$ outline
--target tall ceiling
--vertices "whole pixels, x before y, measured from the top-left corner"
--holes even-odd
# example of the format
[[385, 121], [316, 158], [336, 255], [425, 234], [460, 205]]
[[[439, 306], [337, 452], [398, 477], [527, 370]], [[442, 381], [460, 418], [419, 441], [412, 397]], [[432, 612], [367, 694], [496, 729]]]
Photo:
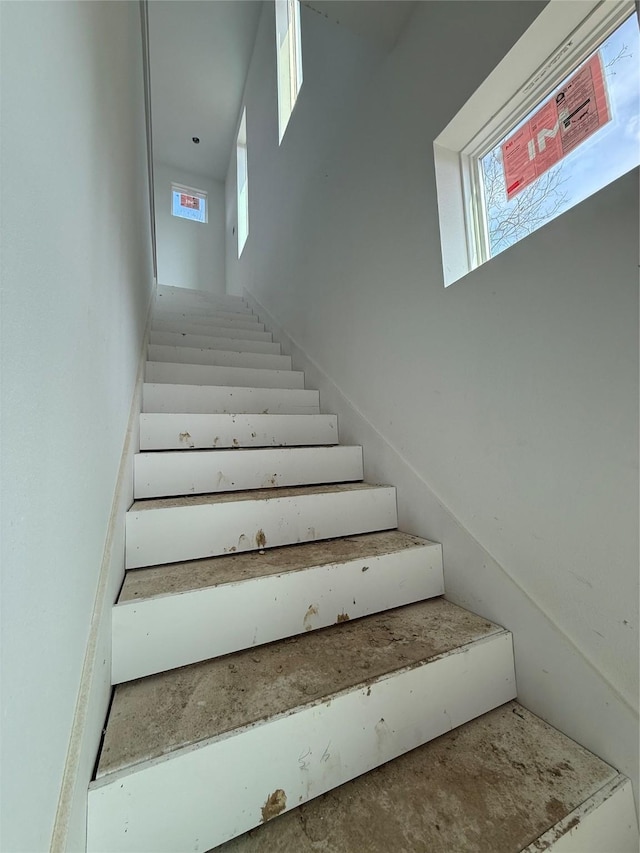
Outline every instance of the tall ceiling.
[[[225, 181], [226, 173], [246, 76], [256, 35], [262, 0], [153, 0], [149, 5], [149, 26], [154, 158], [173, 167]], [[201, 138], [198, 146], [191, 141], [194, 136]]]
[[[149, 25], [154, 159], [175, 168], [224, 181], [236, 129], [244, 86], [263, 3], [273, 0], [153, 0], [149, 4]], [[387, 49], [392, 47], [416, 4], [408, 0], [301, 0], [311, 11]], [[198, 146], [191, 141], [194, 135], [200, 139]]]

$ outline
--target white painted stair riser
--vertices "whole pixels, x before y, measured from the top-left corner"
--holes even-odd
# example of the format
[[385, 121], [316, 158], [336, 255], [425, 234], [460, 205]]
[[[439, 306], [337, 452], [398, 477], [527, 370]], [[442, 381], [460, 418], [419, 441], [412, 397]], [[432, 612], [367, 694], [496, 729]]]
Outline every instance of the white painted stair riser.
[[300, 371], [237, 367], [219, 367], [207, 365], [147, 361], [145, 379], [148, 383], [159, 383], [248, 387], [282, 388], [299, 389], [304, 388], [304, 373]]
[[171, 312], [164, 311], [154, 313], [152, 326], [156, 321], [176, 326], [184, 322], [196, 325], [211, 325], [236, 331], [265, 332], [264, 324], [253, 318], [248, 316], [244, 319], [234, 319], [223, 316], [217, 312], [209, 314], [197, 313]]
[[164, 383], [144, 383], [143, 388], [143, 413], [150, 413], [243, 414], [283, 414], [306, 415], [319, 413], [319, 392], [314, 390], [296, 389], [247, 388]]
[[363, 478], [362, 448], [354, 446], [336, 446], [332, 447], [204, 450], [184, 454], [178, 451], [138, 453], [134, 458], [134, 499], [168, 496], [224, 492], [291, 486], [357, 481]]
[[151, 328], [157, 331], [182, 332], [187, 334], [206, 335], [213, 337], [223, 337], [247, 340], [268, 341], [273, 341], [272, 333], [267, 331], [255, 331], [251, 329], [242, 329], [221, 325], [214, 322], [204, 322], [200, 323], [186, 320], [171, 320], [157, 319], [152, 322]]
[[150, 344], [148, 348], [148, 361], [207, 365], [214, 366], [249, 367], [263, 369], [286, 370], [292, 370], [291, 356], [245, 352], [237, 352], [204, 348], [196, 348]]
[[158, 450], [179, 450], [216, 448], [323, 445], [334, 445], [338, 443], [337, 417], [333, 415], [263, 415], [207, 414], [143, 413], [140, 417], [140, 447], [141, 451]]
[[181, 307], [185, 305], [203, 305], [224, 307], [229, 310], [240, 311], [244, 310], [252, 311], [242, 297], [229, 294], [219, 294], [167, 285], [159, 285], [156, 294], [156, 305], [162, 305], [175, 304]]
[[197, 503], [191, 505], [153, 509], [137, 509], [135, 504], [126, 516], [126, 568], [142, 567], [269, 547], [305, 542], [397, 528], [397, 518], [395, 488], [391, 487], [371, 487], [322, 492], [311, 491], [302, 495]]
[[112, 682], [116, 684], [334, 624], [342, 613], [353, 619], [443, 594], [444, 588], [441, 545], [430, 543], [386, 554], [355, 559], [181, 593], [125, 602], [114, 607], [112, 613]]
[[184, 319], [187, 318], [196, 320], [200, 320], [204, 318], [208, 320], [213, 320], [217, 318], [227, 321], [236, 321], [240, 323], [260, 323], [258, 315], [251, 313], [220, 310], [215, 309], [191, 308], [186, 307], [170, 309], [159, 307], [154, 308], [154, 317], [166, 319], [171, 319], [177, 316]]
[[88, 853], [119, 853], [205, 851], [260, 824], [266, 800], [279, 789], [286, 795], [286, 811], [388, 761], [516, 697], [511, 635], [501, 631], [418, 667], [398, 671], [373, 682], [335, 695], [330, 701], [312, 705], [144, 763], [127, 771], [110, 774], [91, 784], [88, 801]]
[[213, 337], [205, 335], [165, 331], [157, 331], [151, 330], [149, 340], [150, 344], [192, 348], [198, 348], [240, 352], [264, 353], [277, 355], [281, 353], [281, 347], [279, 342], [267, 341], [257, 341], [225, 337]]

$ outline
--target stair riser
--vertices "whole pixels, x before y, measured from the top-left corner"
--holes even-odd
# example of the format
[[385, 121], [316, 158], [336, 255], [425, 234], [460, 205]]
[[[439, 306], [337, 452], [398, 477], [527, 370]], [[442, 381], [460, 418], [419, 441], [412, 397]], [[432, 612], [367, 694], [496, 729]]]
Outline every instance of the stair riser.
[[161, 383], [266, 388], [304, 389], [304, 373], [297, 371], [234, 367], [218, 367], [206, 365], [178, 364], [166, 362], [154, 362], [148, 361], [146, 367], [146, 383]]
[[242, 323], [255, 323], [260, 322], [258, 315], [251, 313], [221, 310], [212, 308], [181, 306], [183, 307], [166, 308], [162, 307], [154, 309], [154, 318], [171, 319], [177, 316], [184, 319], [195, 320], [200, 320], [204, 318], [211, 320], [218, 318], [222, 320], [236, 321]]
[[152, 330], [157, 331], [165, 331], [208, 336], [272, 342], [272, 333], [264, 331], [254, 331], [250, 329], [244, 329], [232, 328], [213, 323], [201, 323], [177, 320], [169, 320], [157, 319], [152, 324]]
[[287, 810], [380, 765], [515, 697], [511, 636], [504, 631], [427, 664], [393, 674], [367, 686], [337, 695], [328, 701], [146, 763], [136, 771], [111, 774], [91, 786], [88, 799], [88, 851], [137, 852], [141, 850], [168, 851], [205, 851], [263, 822], [261, 809], [278, 788], [285, 792]]
[[161, 384], [145, 383], [143, 389], [143, 413], [154, 413], [239, 414], [250, 414], [279, 415], [283, 414], [306, 415], [319, 413], [319, 392], [313, 390], [249, 388], [204, 386], [165, 383]]
[[206, 292], [166, 285], [159, 285], [156, 294], [156, 306], [175, 305], [180, 310], [185, 306], [192, 306], [199, 305], [219, 307], [231, 311], [244, 311], [251, 312], [251, 310], [241, 297], [228, 294], [210, 294]]
[[214, 337], [198, 334], [193, 335], [167, 331], [151, 331], [149, 340], [151, 344], [193, 348], [203, 348], [236, 352], [268, 353], [278, 355], [281, 351], [280, 343], [269, 341], [257, 341], [225, 337]]
[[325, 539], [394, 528], [397, 524], [395, 488], [380, 488], [301, 495], [303, 496], [234, 501], [182, 507], [128, 511], [126, 518], [126, 568], [150, 566], [229, 553]]
[[179, 346], [171, 346], [150, 344], [148, 348], [148, 361], [208, 365], [217, 366], [248, 367], [261, 369], [292, 370], [291, 356], [245, 352], [237, 352], [204, 348], [194, 348]]
[[185, 593], [123, 603], [113, 609], [112, 632], [113, 641], [112, 679], [115, 684], [335, 624], [340, 614], [347, 614], [352, 619], [444, 594], [441, 546], [435, 544], [407, 549], [389, 554], [342, 562]]
[[140, 450], [174, 450], [241, 447], [267, 447], [321, 445], [335, 445], [338, 440], [337, 417], [333, 415], [232, 415], [166, 414], [150, 413], [140, 415]]
[[241, 320], [225, 317], [216, 312], [207, 314], [199, 312], [190, 313], [161, 311], [155, 313], [152, 325], [156, 326], [156, 323], [171, 324], [174, 328], [182, 323], [186, 323], [201, 326], [216, 326], [220, 328], [228, 328], [235, 331], [242, 330], [253, 332], [265, 332], [264, 324], [258, 321], [258, 317], [248, 317]]
[[257, 449], [243, 452], [236, 449], [203, 451], [186, 454], [179, 452], [137, 454], [134, 459], [134, 499], [180, 495], [214, 493], [291, 486], [357, 481], [363, 478], [362, 451], [360, 447], [337, 446], [326, 448]]

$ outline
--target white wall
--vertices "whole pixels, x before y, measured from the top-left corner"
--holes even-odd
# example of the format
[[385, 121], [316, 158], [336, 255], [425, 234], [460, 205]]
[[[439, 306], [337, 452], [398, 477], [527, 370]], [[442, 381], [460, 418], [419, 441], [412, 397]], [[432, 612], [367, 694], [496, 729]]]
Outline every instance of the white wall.
[[49, 850], [67, 757], [67, 778], [61, 827], [52, 848], [60, 851], [67, 828], [71, 831], [70, 850], [83, 850], [83, 807], [110, 692], [109, 636], [97, 620], [116, 596], [122, 573], [122, 516], [132, 490], [126, 467], [115, 505], [114, 498], [152, 288], [139, 3], [24, 2], [2, 3], [2, 459], [2, 638], [2, 804], [0, 849], [8, 852]]
[[[158, 280], [160, 284], [192, 288], [221, 294], [225, 292], [225, 191], [222, 182], [203, 176], [179, 170], [165, 164], [155, 162], [154, 173], [158, 266]], [[173, 216], [171, 212], [171, 181], [208, 192], [208, 223], [199, 223]]]
[[[443, 542], [448, 597], [503, 624], [514, 632], [519, 693], [526, 705], [638, 780], [638, 563], [637, 174], [629, 174], [448, 289], [443, 289], [432, 146], [433, 140], [540, 11], [544, 3], [478, 2], [420, 3], [394, 50], [362, 86], [363, 65], [341, 66], [342, 29], [303, 8], [304, 86], [281, 150], [277, 146], [272, 24], [265, 9], [246, 88], [249, 131], [250, 231], [243, 258], [237, 262], [231, 230], [234, 220], [233, 157], [227, 184], [227, 279], [230, 292], [251, 292], [321, 394], [324, 409], [339, 412], [342, 439], [364, 441], [368, 477], [397, 483], [403, 527]], [[325, 94], [339, 87], [356, 94], [354, 109], [340, 115]], [[316, 144], [317, 127], [328, 124], [322, 145]]]

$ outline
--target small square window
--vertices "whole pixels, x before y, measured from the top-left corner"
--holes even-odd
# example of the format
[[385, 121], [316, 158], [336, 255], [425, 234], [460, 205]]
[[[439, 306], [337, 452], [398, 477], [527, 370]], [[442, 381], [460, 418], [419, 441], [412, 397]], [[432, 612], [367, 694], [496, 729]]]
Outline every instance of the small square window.
[[173, 216], [183, 218], [202, 223], [207, 223], [207, 192], [188, 187], [172, 183], [171, 187], [172, 203], [171, 211]]

